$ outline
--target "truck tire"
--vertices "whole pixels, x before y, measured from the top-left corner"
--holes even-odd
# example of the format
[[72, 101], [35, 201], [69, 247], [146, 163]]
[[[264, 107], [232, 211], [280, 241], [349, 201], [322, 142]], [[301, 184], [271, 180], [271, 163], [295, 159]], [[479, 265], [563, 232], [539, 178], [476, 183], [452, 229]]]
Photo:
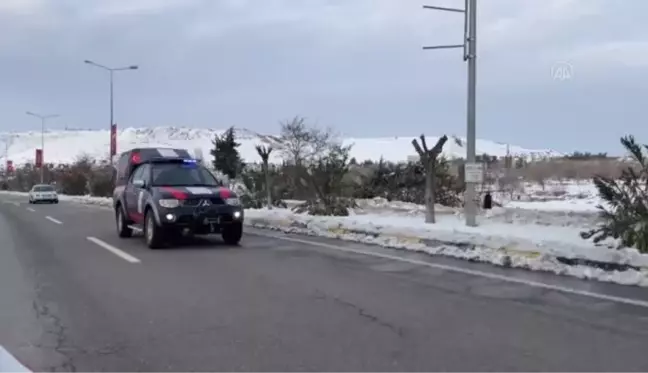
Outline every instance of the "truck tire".
[[241, 241], [243, 231], [243, 227], [242, 223], [236, 223], [225, 226], [222, 231], [222, 237], [225, 243], [229, 245], [236, 245]]
[[164, 239], [162, 230], [156, 223], [153, 211], [149, 207], [145, 214], [144, 223], [144, 227], [143, 231], [145, 239], [147, 246], [151, 249], [159, 249], [162, 247]]
[[123, 215], [123, 210], [120, 205], [115, 210], [115, 214], [117, 233], [120, 238], [127, 238], [132, 236], [133, 230], [128, 226], [129, 224], [124, 214]]

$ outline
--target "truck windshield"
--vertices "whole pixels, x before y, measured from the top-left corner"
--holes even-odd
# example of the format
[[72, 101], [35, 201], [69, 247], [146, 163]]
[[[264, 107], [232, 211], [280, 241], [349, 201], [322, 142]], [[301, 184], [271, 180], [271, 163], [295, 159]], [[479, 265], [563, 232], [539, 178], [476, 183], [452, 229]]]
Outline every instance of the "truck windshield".
[[209, 170], [202, 166], [197, 164], [167, 163], [152, 164], [152, 186], [221, 186], [221, 183], [213, 176]]

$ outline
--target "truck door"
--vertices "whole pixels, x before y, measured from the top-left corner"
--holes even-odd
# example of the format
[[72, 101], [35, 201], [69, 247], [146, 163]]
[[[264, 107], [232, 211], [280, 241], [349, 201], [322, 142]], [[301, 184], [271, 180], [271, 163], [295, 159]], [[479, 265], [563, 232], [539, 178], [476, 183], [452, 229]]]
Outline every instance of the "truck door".
[[143, 221], [144, 205], [146, 189], [137, 185], [136, 181], [142, 182], [146, 182], [149, 168], [149, 164], [144, 164], [136, 168], [136, 169], [132, 174], [125, 188], [125, 196], [126, 210], [130, 219], [137, 223]]

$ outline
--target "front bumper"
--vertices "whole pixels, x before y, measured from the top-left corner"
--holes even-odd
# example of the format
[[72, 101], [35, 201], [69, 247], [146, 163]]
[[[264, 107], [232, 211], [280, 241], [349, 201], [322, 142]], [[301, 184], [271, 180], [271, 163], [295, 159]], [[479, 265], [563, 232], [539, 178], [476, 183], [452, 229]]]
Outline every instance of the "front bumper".
[[58, 196], [35, 196], [31, 197], [32, 202], [54, 202], [58, 201]]
[[219, 233], [224, 228], [230, 225], [238, 224], [242, 224], [244, 219], [244, 214], [243, 210], [240, 206], [220, 205], [212, 205], [207, 208], [191, 207], [180, 207], [172, 209], [159, 208], [159, 220], [160, 226], [167, 230], [189, 231], [196, 234]]

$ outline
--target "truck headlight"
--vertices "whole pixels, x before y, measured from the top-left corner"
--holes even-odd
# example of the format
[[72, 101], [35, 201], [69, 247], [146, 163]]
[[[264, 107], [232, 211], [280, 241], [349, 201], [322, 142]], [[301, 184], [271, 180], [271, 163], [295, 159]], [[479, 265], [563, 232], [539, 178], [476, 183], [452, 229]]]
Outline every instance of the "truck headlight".
[[239, 198], [228, 198], [224, 200], [227, 205], [234, 206], [239, 206], [241, 203]]
[[161, 207], [168, 208], [175, 208], [179, 206], [180, 205], [180, 201], [177, 199], [160, 199], [158, 202], [158, 203]]

